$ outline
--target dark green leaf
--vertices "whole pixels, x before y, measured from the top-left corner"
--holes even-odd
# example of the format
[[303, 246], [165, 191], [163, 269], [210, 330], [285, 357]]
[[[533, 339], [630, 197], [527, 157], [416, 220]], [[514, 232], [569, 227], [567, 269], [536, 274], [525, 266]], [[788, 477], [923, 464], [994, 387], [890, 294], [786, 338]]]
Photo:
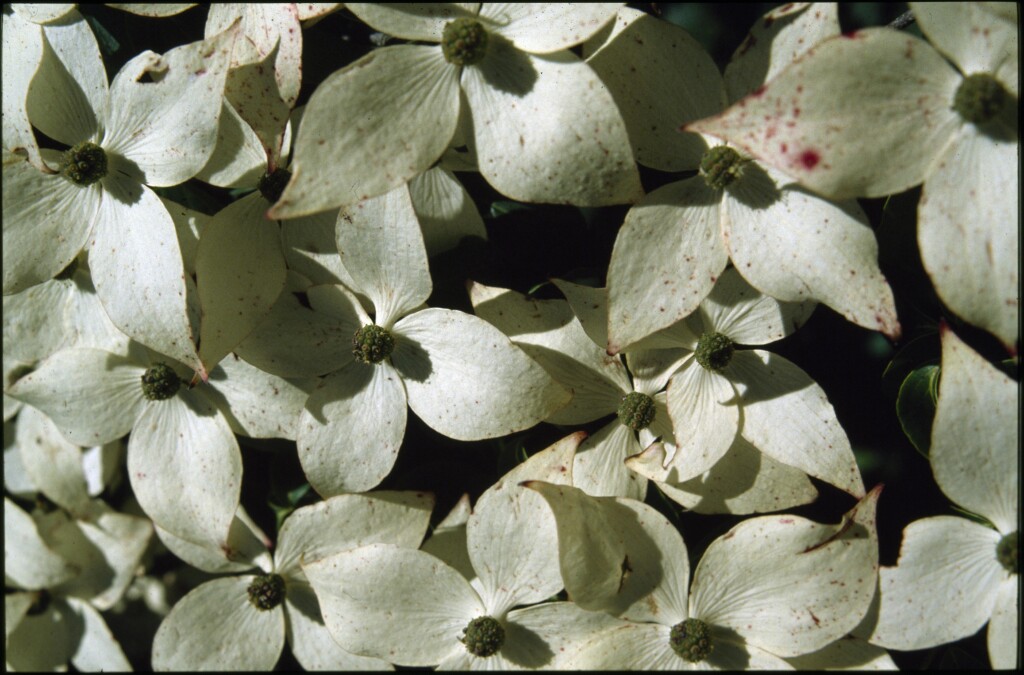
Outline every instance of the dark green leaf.
[[929, 451], [932, 425], [935, 413], [940, 369], [937, 365], [927, 365], [912, 371], [906, 378], [900, 388], [896, 403], [897, 414], [903, 431], [918, 451], [927, 456]]

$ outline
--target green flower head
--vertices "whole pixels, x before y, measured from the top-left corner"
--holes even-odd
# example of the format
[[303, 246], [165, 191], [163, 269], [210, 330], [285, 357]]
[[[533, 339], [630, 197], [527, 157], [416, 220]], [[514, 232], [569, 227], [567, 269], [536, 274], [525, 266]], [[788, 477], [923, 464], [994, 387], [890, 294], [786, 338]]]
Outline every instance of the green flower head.
[[388, 357], [394, 349], [394, 339], [389, 331], [375, 324], [369, 324], [359, 328], [353, 337], [353, 354], [357, 360], [370, 364], [378, 364]]
[[260, 611], [267, 611], [279, 606], [284, 599], [286, 594], [285, 582], [282, 577], [276, 574], [258, 575], [251, 583], [247, 589], [250, 603]]
[[485, 657], [491, 656], [499, 651], [505, 641], [505, 631], [501, 624], [495, 619], [485, 615], [472, 620], [464, 630], [464, 636], [458, 639], [464, 644], [467, 651], [476, 656]]
[[734, 352], [734, 344], [731, 339], [721, 333], [713, 332], [701, 334], [696, 348], [695, 357], [699, 365], [710, 371], [720, 371], [728, 365]]
[[708, 626], [702, 621], [695, 619], [688, 619], [672, 627], [669, 641], [672, 648], [679, 656], [692, 663], [697, 663], [705, 660], [710, 656], [714, 649]]
[[700, 165], [700, 173], [709, 187], [719, 190], [732, 183], [741, 176], [744, 161], [736, 151], [729, 147], [722, 145], [707, 150], [702, 157]]
[[957, 90], [952, 107], [964, 120], [976, 124], [981, 124], [992, 119], [1002, 110], [1010, 96], [1000, 82], [990, 75], [985, 73], [975, 73], [965, 78]]
[[181, 386], [181, 380], [174, 370], [168, 365], [163, 363], [157, 363], [145, 371], [141, 378], [143, 393], [146, 399], [153, 401], [165, 400], [173, 396]]
[[60, 173], [74, 183], [81, 186], [87, 186], [97, 182], [108, 174], [108, 165], [106, 153], [100, 146], [90, 142], [81, 142], [63, 153], [60, 163]]
[[448, 62], [459, 66], [476, 64], [482, 60], [486, 53], [489, 38], [487, 32], [479, 22], [468, 18], [459, 18], [447, 24], [443, 31], [441, 45], [444, 56]]
[[632, 392], [624, 397], [617, 411], [618, 418], [623, 425], [634, 431], [639, 431], [646, 428], [653, 422], [656, 412], [655, 404], [651, 396], [638, 392]]

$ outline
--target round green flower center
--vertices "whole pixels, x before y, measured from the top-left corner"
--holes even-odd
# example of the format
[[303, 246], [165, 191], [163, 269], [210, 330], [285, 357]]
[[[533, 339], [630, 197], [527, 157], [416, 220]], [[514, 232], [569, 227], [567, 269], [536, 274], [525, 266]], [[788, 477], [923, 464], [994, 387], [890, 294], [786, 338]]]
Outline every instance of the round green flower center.
[[623, 425], [634, 431], [638, 431], [647, 428], [655, 418], [656, 410], [654, 400], [648, 395], [638, 392], [632, 392], [624, 397], [617, 411], [618, 418]]
[[464, 635], [458, 639], [464, 644], [467, 651], [476, 656], [487, 657], [497, 653], [503, 645], [505, 638], [505, 631], [501, 624], [495, 619], [485, 615], [472, 620], [464, 630]]
[[671, 630], [669, 643], [673, 650], [680, 656], [691, 663], [695, 663], [705, 660], [710, 656], [714, 649], [708, 626], [702, 621], [695, 619], [688, 619], [673, 626]]
[[46, 589], [42, 589], [33, 592], [33, 600], [27, 611], [27, 615], [34, 616], [39, 615], [46, 611], [50, 604], [52, 597]]
[[285, 583], [282, 577], [276, 574], [259, 575], [252, 581], [247, 590], [250, 603], [260, 611], [270, 610], [280, 605], [286, 594]]
[[279, 201], [281, 195], [285, 187], [291, 179], [292, 174], [288, 171], [282, 168], [277, 168], [271, 173], [267, 173], [262, 176], [258, 183], [258, 189], [264, 198], [269, 202], [273, 204]]
[[999, 113], [1007, 102], [1009, 95], [1000, 82], [990, 75], [985, 73], [976, 73], [965, 78], [957, 90], [952, 107], [964, 120], [972, 123], [979, 124], [989, 121]]
[[743, 160], [737, 152], [728, 146], [717, 146], [706, 151], [702, 157], [700, 165], [700, 172], [708, 186], [714, 189], [722, 189], [733, 182], [742, 175]]
[[353, 337], [353, 354], [355, 358], [365, 363], [378, 364], [390, 355], [394, 348], [394, 339], [389, 331], [375, 324], [370, 324], [361, 327]]
[[481, 24], [474, 20], [466, 18], [459, 18], [447, 24], [443, 31], [441, 45], [444, 57], [450, 63], [460, 66], [476, 64], [482, 60], [486, 53], [488, 42], [488, 34]]
[[997, 558], [1001, 565], [1008, 571], [1013, 574], [1018, 574], [1019, 541], [1018, 536], [1019, 531], [1016, 531], [1003, 537], [999, 542], [997, 546]]
[[714, 371], [719, 371], [729, 364], [734, 352], [734, 343], [725, 335], [715, 332], [703, 333], [698, 341], [695, 356], [697, 363], [707, 370]]
[[81, 142], [63, 153], [60, 163], [60, 173], [76, 184], [82, 186], [87, 186], [95, 183], [107, 175], [108, 171], [108, 165], [106, 153], [100, 146], [90, 142]]
[[175, 371], [165, 363], [157, 363], [145, 371], [141, 378], [143, 393], [146, 399], [153, 401], [165, 400], [173, 396], [181, 386], [181, 380]]

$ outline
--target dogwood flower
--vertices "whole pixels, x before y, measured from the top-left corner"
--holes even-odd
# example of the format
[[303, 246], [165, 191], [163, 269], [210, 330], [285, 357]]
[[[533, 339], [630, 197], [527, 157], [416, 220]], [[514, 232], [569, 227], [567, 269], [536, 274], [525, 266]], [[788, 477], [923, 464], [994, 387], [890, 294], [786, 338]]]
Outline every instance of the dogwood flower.
[[936, 482], [949, 499], [988, 520], [992, 527], [954, 516], [936, 516], [912, 522], [905, 530], [897, 566], [881, 568], [879, 586], [881, 599], [877, 623], [862, 633], [873, 643], [898, 651], [922, 649], [970, 636], [988, 623], [988, 650], [993, 669], [1013, 669], [1017, 663], [1019, 631], [1019, 469], [1018, 384], [987, 362], [947, 328], [943, 326], [941, 374], [929, 456]]
[[114, 605], [130, 583], [153, 531], [151, 524], [143, 518], [115, 512], [99, 500], [93, 500], [88, 519], [73, 519], [61, 510], [28, 514], [9, 498], [4, 500], [5, 582], [17, 590], [5, 596], [5, 659], [9, 670], [30, 671], [64, 670], [69, 660], [81, 671], [106, 670], [131, 670], [128, 661], [100, 613]]
[[[567, 403], [571, 395], [494, 327], [474, 316], [447, 309], [422, 307], [432, 288], [423, 237], [405, 187], [341, 213], [335, 233], [342, 262], [354, 283], [352, 290], [365, 296], [375, 312], [373, 319], [349, 290], [337, 285], [313, 286], [307, 292], [311, 307], [323, 316], [315, 330], [296, 336], [284, 334], [278, 340], [300, 350], [310, 369], [326, 375], [307, 401], [300, 420], [297, 439], [300, 462], [312, 486], [323, 495], [372, 489], [390, 472], [405, 432], [408, 406], [432, 429], [449, 437], [464, 440], [491, 438], [533, 426]], [[307, 336], [315, 341], [299, 347]]]
[[374, 28], [394, 37], [429, 43], [390, 46], [377, 49], [323, 81], [309, 101], [306, 122], [298, 138], [292, 179], [270, 215], [282, 219], [348, 205], [385, 193], [426, 170], [440, 158], [455, 136], [461, 114], [470, 126], [480, 172], [499, 192], [518, 200], [597, 206], [635, 201], [642, 191], [623, 123], [614, 101], [594, 73], [567, 49], [587, 39], [612, 17], [619, 4], [513, 3], [395, 5], [348, 3], [346, 7]]
[[72, 147], [64, 153], [41, 151], [49, 167], [45, 173], [23, 160], [4, 163], [4, 294], [13, 293], [52, 278], [69, 264], [87, 244], [90, 248], [90, 263], [97, 292], [112, 322], [131, 337], [198, 370], [203, 370], [195, 350], [192, 325], [197, 317], [188, 300], [195, 295], [183, 268], [173, 220], [161, 201], [149, 187], [175, 185], [196, 174], [206, 162], [214, 145], [228, 58], [235, 31], [228, 31], [212, 39], [172, 49], [164, 57], [147, 51], [130, 60], [109, 85], [97, 43], [85, 20], [74, 11], [70, 19], [43, 26], [44, 55], [29, 88], [27, 102], [28, 121], [47, 136]]
[[525, 484], [545, 498], [557, 521], [561, 571], [569, 595], [583, 608], [611, 613], [623, 620], [592, 637], [567, 659], [567, 668], [596, 670], [697, 669], [791, 669], [784, 658], [814, 652], [845, 636], [866, 615], [874, 595], [879, 565], [875, 514], [880, 487], [871, 491], [835, 526], [822, 525], [797, 516], [766, 516], [746, 520], [710, 544], [697, 567], [691, 586], [687, 549], [675, 526], [647, 504], [620, 498], [594, 498], [573, 487], [530, 481]]
[[554, 424], [579, 425], [614, 414], [618, 416], [585, 440], [573, 459], [574, 485], [596, 496], [624, 496], [642, 500], [646, 492], [646, 478], [625, 468], [625, 457], [637, 454], [657, 437], [671, 437], [672, 429], [666, 405], [664, 388], [675, 368], [686, 354], [683, 350], [637, 350], [621, 355], [609, 356], [587, 333], [574, 312], [575, 307], [603, 308], [606, 304], [604, 289], [592, 289], [558, 280], [557, 285], [579, 302], [573, 306], [563, 300], [535, 300], [506, 289], [489, 287], [476, 283], [470, 284], [470, 297], [477, 315], [494, 325], [546, 369], [556, 381], [574, 393], [568, 405], [554, 413], [547, 421]]
[[42, 362], [34, 371], [17, 381], [7, 392], [47, 414], [69, 442], [85, 447], [113, 441], [129, 432], [127, 463], [130, 482], [141, 507], [157, 524], [183, 538], [216, 543], [224, 541], [238, 503], [242, 466], [235, 432], [254, 437], [294, 437], [298, 411], [313, 385], [311, 381], [290, 382], [258, 370], [237, 359], [226, 359], [211, 374], [210, 384], [194, 389], [181, 386], [187, 382], [186, 368], [161, 355], [141, 353], [137, 344], [127, 357], [92, 348], [63, 349]]
[[[174, 606], [158, 628], [153, 645], [154, 670], [273, 670], [286, 641], [300, 664], [308, 670], [388, 670], [386, 661], [351, 654], [332, 640], [321, 619], [321, 609], [301, 566], [339, 552], [373, 543], [415, 548], [421, 543], [428, 524], [434, 498], [426, 493], [384, 492], [342, 495], [294, 511], [283, 521], [273, 556], [265, 546], [252, 546], [245, 560], [233, 560], [232, 570], [246, 573], [211, 580], [193, 589]], [[223, 557], [223, 551], [191, 552], [186, 553], [186, 560], [197, 554], [201, 559]], [[164, 539], [178, 552], [182, 543]]]
[[[696, 313], [687, 318], [693, 339], [678, 344], [691, 352], [668, 382], [667, 404], [675, 435], [675, 451], [670, 457], [662, 453], [655, 462], [650, 455], [628, 464], [635, 470], [663, 483], [680, 484], [703, 474], [716, 465], [740, 437], [772, 459], [820, 479], [860, 498], [864, 493], [862, 479], [848, 439], [822, 389], [798, 366], [775, 354], [758, 349], [738, 349], [738, 345], [759, 345], [783, 338], [805, 322], [814, 304], [781, 303], [757, 292], [733, 269], [726, 270]], [[659, 453], [657, 446], [647, 452]]]
[[820, 194], [836, 198], [888, 195], [924, 183], [918, 210], [918, 240], [923, 263], [941, 299], [959, 316], [995, 334], [1012, 352], [1019, 337], [1018, 238], [1018, 49], [1017, 9], [1013, 3], [912, 4], [917, 22], [930, 42], [885, 28], [872, 28], [824, 41], [765, 86], [718, 115], [687, 127], [721, 137]]
[[734, 56], [723, 78], [700, 46], [681, 29], [633, 10], [622, 10], [607, 41], [588, 59], [623, 108], [631, 109], [628, 124], [639, 158], [655, 167], [675, 171], [700, 169], [700, 175], [656, 189], [630, 210], [616, 240], [608, 270], [609, 307], [608, 348], [612, 354], [690, 314], [707, 295], [729, 260], [754, 288], [783, 301], [815, 300], [828, 305], [852, 322], [894, 336], [900, 335], [892, 292], [877, 266], [877, 244], [862, 209], [852, 200], [833, 204], [797, 187], [782, 173], [748, 160], [713, 136], [679, 135], [679, 125], [716, 113], [772, 76], [785, 62], [839, 29], [834, 4], [790, 4], [769, 12]]
[[586, 634], [608, 625], [610, 617], [583, 611], [566, 602], [535, 604], [560, 591], [562, 584], [558, 568], [554, 520], [542, 499], [517, 484], [530, 478], [567, 486], [571, 481], [572, 455], [585, 435], [578, 433], [566, 437], [516, 467], [481, 495], [466, 525], [468, 553], [477, 577], [472, 584], [461, 573], [427, 552], [386, 545], [371, 545], [330, 556], [302, 566], [321, 604], [325, 624], [335, 640], [343, 647], [400, 665], [421, 666], [438, 665], [438, 669], [510, 669], [559, 667], [562, 651]]

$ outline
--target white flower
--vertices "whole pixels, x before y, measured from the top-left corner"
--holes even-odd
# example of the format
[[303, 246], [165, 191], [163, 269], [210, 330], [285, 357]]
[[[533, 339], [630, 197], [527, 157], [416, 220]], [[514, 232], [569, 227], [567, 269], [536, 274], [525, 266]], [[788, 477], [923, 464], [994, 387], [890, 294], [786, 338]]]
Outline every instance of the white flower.
[[836, 198], [890, 195], [924, 182], [918, 213], [918, 239], [923, 262], [941, 299], [959, 316], [994, 333], [1012, 352], [1019, 337], [1018, 134], [1018, 34], [1015, 5], [1011, 3], [924, 3], [912, 5], [916, 19], [932, 45], [911, 35], [884, 28], [866, 29], [822, 42], [766, 86], [717, 116], [689, 126], [693, 129], [722, 137], [821, 194]]
[[375, 312], [372, 319], [350, 292], [340, 286], [314, 286], [307, 293], [321, 323], [308, 335], [316, 341], [300, 346], [306, 335], [281, 335], [278, 341], [295, 346], [314, 372], [329, 373], [309, 398], [301, 417], [297, 439], [300, 462], [312, 486], [323, 495], [371, 489], [390, 472], [405, 432], [408, 406], [430, 427], [452, 439], [475, 440], [503, 435], [534, 425], [568, 402], [570, 395], [496, 329], [477, 317], [453, 310], [422, 307], [432, 288], [421, 230], [404, 186], [341, 213], [337, 226], [337, 243], [343, 264], [354, 282], [352, 290], [365, 295]]
[[[802, 369], [781, 356], [759, 349], [741, 349], [739, 345], [760, 345], [784, 338], [805, 322], [814, 304], [782, 303], [758, 293], [733, 269], [726, 270], [696, 313], [686, 319], [695, 338], [679, 345], [692, 351], [669, 381], [667, 403], [675, 435], [675, 453], [666, 458], [657, 446], [648, 449], [648, 455], [627, 464], [653, 480], [677, 485], [710, 471], [733, 448], [743, 453], [748, 462], [757, 460], [748, 449], [734, 447], [739, 437], [773, 460], [820, 479], [860, 498], [864, 493], [863, 482], [848, 439], [822, 389]], [[788, 491], [806, 495], [806, 488], [789, 482]], [[664, 463], [651, 460], [656, 453]]]
[[326, 626], [337, 643], [355, 652], [382, 658], [398, 665], [422, 666], [437, 665], [439, 669], [488, 669], [559, 668], [563, 650], [586, 634], [608, 625], [611, 617], [583, 612], [568, 602], [535, 605], [561, 590], [554, 520], [542, 499], [517, 485], [528, 478], [566, 485], [571, 482], [571, 457], [584, 435], [574, 433], [513, 469], [480, 497], [466, 525], [468, 554], [477, 577], [470, 583], [463, 574], [429, 553], [383, 545], [369, 546], [328, 557], [303, 567], [320, 601]]
[[968, 347], [949, 328], [943, 328], [940, 385], [929, 454], [935, 479], [942, 491], [959, 505], [989, 520], [993, 528], [960, 517], [938, 516], [915, 521], [906, 528], [897, 566], [880, 569], [880, 603], [878, 623], [863, 633], [874, 643], [898, 651], [923, 649], [972, 635], [988, 622], [988, 649], [992, 666], [997, 669], [1014, 668], [1017, 661], [1019, 632], [1018, 577], [1019, 542], [1019, 459], [1018, 384]]
[[440, 158], [455, 136], [461, 114], [472, 126], [474, 147], [482, 175], [501, 193], [518, 200], [597, 206], [635, 201], [642, 191], [623, 122], [611, 96], [590, 68], [567, 50], [591, 36], [612, 17], [619, 4], [513, 3], [397, 5], [350, 3], [346, 7], [377, 30], [402, 39], [432, 43], [381, 47], [326, 79], [310, 98], [305, 125], [297, 140], [293, 178], [271, 215], [287, 218], [352, 204], [384, 193], [422, 173]]
[[613, 92], [621, 107], [631, 110], [627, 123], [639, 157], [657, 168], [675, 171], [701, 169], [701, 174], [654, 190], [630, 210], [617, 237], [608, 270], [609, 308], [608, 347], [612, 354], [690, 314], [709, 292], [729, 260], [756, 289], [786, 302], [813, 300], [829, 305], [853, 323], [894, 336], [900, 335], [892, 293], [877, 265], [877, 243], [864, 213], [853, 200], [833, 204], [793, 186], [783, 174], [748, 160], [715, 138], [679, 133], [680, 124], [711, 116], [758, 85], [784, 62], [839, 28], [834, 4], [789, 5], [770, 12], [755, 28], [745, 48], [738, 49], [723, 78], [702, 48], [680, 28], [634, 11], [622, 11], [610, 39], [588, 60]]
[[99, 445], [131, 433], [128, 445], [128, 471], [131, 485], [142, 508], [158, 525], [184, 538], [215, 543], [224, 541], [238, 502], [242, 468], [235, 432], [255, 437], [294, 437], [299, 409], [313, 383], [308, 381], [296, 384], [258, 370], [236, 358], [226, 359], [211, 374], [210, 382], [193, 390], [183, 386], [183, 367], [157, 355], [143, 355], [136, 344], [129, 357], [89, 348], [65, 349], [54, 354], [10, 388], [7, 392], [46, 413], [69, 441], [81, 446]]
[[5, 577], [7, 584], [19, 590], [5, 595], [6, 662], [9, 670], [32, 671], [65, 669], [69, 660], [81, 671], [106, 670], [130, 670], [130, 664], [100, 613], [114, 605], [130, 583], [153, 531], [152, 525], [145, 519], [115, 512], [98, 499], [91, 502], [88, 520], [76, 520], [59, 510], [48, 513], [27, 514], [10, 499], [4, 500]]
[[834, 526], [826, 526], [795, 516], [766, 516], [746, 520], [710, 544], [697, 567], [691, 587], [687, 549], [676, 528], [653, 508], [634, 500], [589, 497], [576, 488], [531, 481], [525, 484], [545, 497], [557, 520], [561, 569], [568, 593], [580, 607], [621, 617], [623, 621], [593, 637], [568, 659], [568, 668], [601, 670], [686, 669], [790, 669], [784, 659], [821, 649], [854, 629], [868, 610], [875, 592], [878, 556], [875, 511], [880, 488], [874, 489]]
[[46, 149], [41, 155], [51, 167], [44, 173], [26, 161], [13, 161], [5, 153], [3, 194], [4, 290], [7, 295], [56, 276], [87, 244], [90, 248], [90, 263], [97, 291], [112, 322], [133, 338], [202, 372], [195, 350], [192, 326], [197, 318], [188, 298], [195, 293], [184, 271], [174, 223], [163, 203], [148, 186], [171, 186], [192, 177], [203, 167], [213, 148], [233, 30], [212, 39], [175, 48], [162, 56], [147, 51], [130, 60], [109, 85], [96, 41], [85, 20], [74, 12], [71, 19], [42, 27], [45, 52], [28, 90], [27, 110], [30, 123], [51, 138], [72, 147], [63, 155]]
[[412, 548], [420, 544], [428, 524], [434, 497], [423, 493], [383, 492], [343, 495], [296, 510], [284, 520], [272, 558], [265, 545], [258, 543], [259, 533], [249, 529], [250, 545], [244, 554], [226, 562], [222, 550], [199, 549], [161, 533], [161, 537], [176, 554], [208, 570], [219, 560], [220, 566], [210, 570], [248, 572], [237, 576], [218, 578], [196, 587], [174, 606], [157, 630], [153, 646], [154, 670], [273, 670], [287, 639], [295, 658], [307, 670], [385, 670], [388, 664], [380, 660], [353, 655], [333, 642], [320, 618], [321, 610], [302, 570], [302, 564], [373, 542]]

